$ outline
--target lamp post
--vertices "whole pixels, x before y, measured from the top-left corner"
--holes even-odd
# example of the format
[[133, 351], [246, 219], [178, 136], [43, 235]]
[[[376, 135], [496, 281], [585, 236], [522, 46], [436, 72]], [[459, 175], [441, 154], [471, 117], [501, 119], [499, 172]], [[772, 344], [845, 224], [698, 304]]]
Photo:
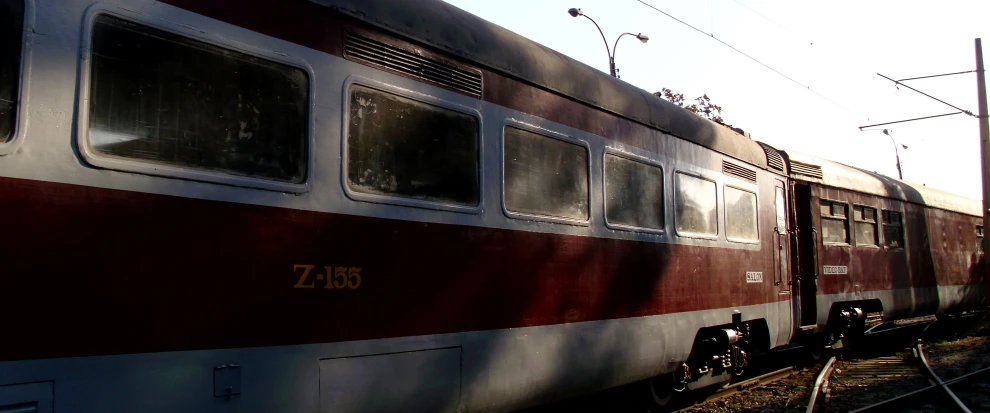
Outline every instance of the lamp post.
[[619, 39], [626, 35], [634, 36], [643, 43], [646, 43], [649, 39], [649, 37], [640, 33], [636, 34], [626, 32], [621, 34], [615, 41], [614, 44], [610, 50], [604, 34], [601, 29], [594, 20], [587, 15], [579, 8], [572, 8], [567, 11], [573, 17], [582, 16], [588, 18], [596, 27], [600, 33], [605, 44], [607, 53], [609, 58], [609, 62], [610, 74], [614, 77], [619, 78], [615, 64], [615, 52]]
[[[899, 158], [898, 145], [888, 129], [883, 129], [884, 134], [891, 138], [893, 144], [895, 149], [896, 165], [898, 171], [899, 179], [903, 180], [901, 165]], [[905, 149], [909, 148], [905, 145], [901, 144], [900, 146]]]

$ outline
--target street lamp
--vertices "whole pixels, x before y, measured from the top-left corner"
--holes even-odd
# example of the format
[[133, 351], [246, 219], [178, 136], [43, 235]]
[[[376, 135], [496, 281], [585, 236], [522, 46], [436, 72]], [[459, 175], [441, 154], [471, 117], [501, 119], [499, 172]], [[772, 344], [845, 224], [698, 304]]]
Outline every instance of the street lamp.
[[613, 48], [609, 49], [606, 39], [601, 29], [593, 19], [588, 16], [579, 8], [572, 8], [567, 11], [573, 17], [583, 16], [583, 17], [589, 18], [599, 31], [605, 44], [609, 60], [610, 74], [614, 77], [618, 78], [617, 70], [615, 66], [615, 52], [619, 39], [626, 35], [630, 35], [635, 37], [643, 43], [646, 43], [649, 39], [649, 37], [640, 33], [636, 34], [626, 32], [621, 34], [615, 41]]
[[[893, 145], [894, 143], [896, 161], [896, 165], [899, 175], [899, 179], [903, 180], [902, 172], [901, 168], [901, 164], [899, 160], [898, 144], [896, 142], [888, 129], [883, 129], [883, 133], [891, 138]], [[904, 149], [909, 149], [906, 145], [901, 144], [900, 146]]]

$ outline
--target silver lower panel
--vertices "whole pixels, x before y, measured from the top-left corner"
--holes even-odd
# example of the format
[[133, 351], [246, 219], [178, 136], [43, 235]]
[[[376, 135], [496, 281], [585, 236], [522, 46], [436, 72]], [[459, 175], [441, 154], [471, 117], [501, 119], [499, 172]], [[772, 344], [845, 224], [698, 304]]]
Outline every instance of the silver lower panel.
[[[772, 346], [783, 345], [791, 335], [790, 302], [783, 301], [771, 304], [624, 319], [545, 326], [336, 343], [35, 360], [0, 363], [0, 385], [37, 382], [54, 382], [55, 402], [61, 412], [291, 412], [398, 411], [505, 412], [640, 380], [671, 370], [687, 358], [698, 328], [728, 323], [734, 310], [741, 311], [744, 320], [767, 319]], [[216, 367], [234, 364], [240, 370], [223, 369], [223, 383], [215, 383]], [[230, 397], [215, 397], [215, 384], [220, 395], [227, 386], [236, 390]]]

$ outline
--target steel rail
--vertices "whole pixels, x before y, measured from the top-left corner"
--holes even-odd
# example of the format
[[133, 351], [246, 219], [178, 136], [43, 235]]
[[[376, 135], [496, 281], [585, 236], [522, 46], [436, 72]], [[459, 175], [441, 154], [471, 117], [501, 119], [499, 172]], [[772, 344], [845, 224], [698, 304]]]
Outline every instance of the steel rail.
[[826, 363], [815, 381], [807, 408], [806, 413], [813, 413], [819, 393], [820, 394], [822, 386], [827, 382], [834, 368], [835, 356], [832, 356]]
[[990, 373], [990, 368], [984, 368], [964, 375], [947, 381], [945, 383], [946, 387], [952, 385], [962, 382], [971, 378]]
[[888, 409], [891, 405], [912, 397], [922, 393], [925, 393], [938, 387], [939, 386], [933, 385], [917, 390], [889, 399], [858, 409], [850, 411], [849, 413], [858, 413], [872, 411], [889, 411]]
[[971, 378], [990, 373], [990, 368], [981, 369], [947, 381], [943, 381], [933, 370], [925, 357], [923, 349], [923, 340], [929, 328], [936, 323], [933, 322], [927, 326], [913, 348], [913, 352], [916, 358], [924, 368], [923, 370], [933, 384], [927, 387], [904, 394], [875, 404], [851, 411], [850, 413], [859, 413], [871, 411], [888, 411], [893, 405], [940, 388], [944, 391], [960, 410], [968, 413], [972, 412], [955, 394], [948, 386], [959, 383]]
[[973, 413], [956, 395], [934, 371], [929, 364], [924, 354], [922, 341], [920, 338], [916, 344], [917, 355], [919, 359], [931, 378], [935, 380], [937, 386], [942, 388], [945, 392], [956, 404], [964, 413]]
[[681, 412], [697, 408], [700, 405], [713, 401], [725, 398], [756, 386], [769, 384], [790, 376], [793, 373], [794, 367], [787, 367], [782, 369], [771, 372], [739, 382], [718, 390], [712, 394], [697, 402], [690, 406], [674, 411], [673, 413]]
[[898, 321], [881, 323], [869, 328], [863, 332], [863, 336], [877, 335], [900, 330], [906, 328], [917, 328], [923, 325], [926, 327], [937, 320], [933, 317], [919, 317], [905, 321], [901, 324], [897, 324]]
[[[932, 385], [927, 387], [904, 394], [866, 407], [851, 411], [850, 413], [857, 413], [875, 410], [886, 411], [890, 405], [915, 396], [935, 390], [941, 386], [936, 385]], [[945, 387], [957, 384], [978, 376], [990, 373], [990, 368], [984, 368], [944, 382]]]

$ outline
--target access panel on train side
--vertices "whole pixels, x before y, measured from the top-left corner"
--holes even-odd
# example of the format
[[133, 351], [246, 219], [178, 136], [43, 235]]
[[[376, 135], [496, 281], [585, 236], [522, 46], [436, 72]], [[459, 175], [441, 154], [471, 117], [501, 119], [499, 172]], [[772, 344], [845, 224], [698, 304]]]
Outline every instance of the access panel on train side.
[[327, 413], [384, 413], [400, 411], [414, 413], [452, 413], [458, 410], [461, 387], [461, 347], [327, 359], [320, 361], [320, 413]]

